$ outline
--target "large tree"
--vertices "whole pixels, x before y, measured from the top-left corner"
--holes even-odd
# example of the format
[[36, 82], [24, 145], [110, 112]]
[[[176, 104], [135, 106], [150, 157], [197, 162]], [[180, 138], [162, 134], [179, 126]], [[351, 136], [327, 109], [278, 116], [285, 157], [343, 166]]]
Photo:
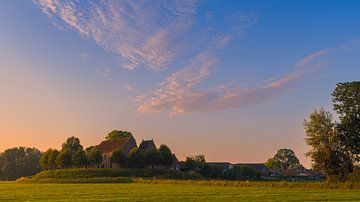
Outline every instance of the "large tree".
[[75, 152], [73, 156], [72, 154], [72, 161], [71, 161], [73, 166], [78, 168], [80, 167], [84, 167], [87, 163], [87, 159], [85, 151], [81, 148], [79, 148], [78, 151]]
[[59, 154], [56, 159], [56, 163], [58, 168], [64, 168], [62, 169], [70, 168], [72, 165], [72, 155], [70, 150], [66, 149], [62, 149], [60, 153]]
[[355, 81], [353, 82], [338, 83], [333, 93], [332, 92], [334, 106], [334, 110], [339, 114], [340, 122], [337, 126], [342, 144], [345, 148], [352, 156], [355, 162], [360, 162], [360, 81]]
[[343, 150], [340, 139], [339, 134], [336, 129], [331, 113], [324, 110], [325, 109], [316, 110], [310, 114], [309, 120], [304, 120], [304, 125], [306, 136], [305, 140], [307, 144], [311, 147], [310, 151], [305, 154], [311, 157], [312, 161], [312, 165], [314, 169], [322, 172], [327, 175], [335, 175], [344, 174], [351, 170], [352, 166], [349, 156], [346, 151]]
[[0, 154], [0, 180], [14, 180], [20, 177], [33, 175], [40, 171], [41, 169], [39, 162], [41, 154], [39, 150], [32, 148], [19, 147], [17, 148], [13, 148], [5, 150], [4, 152]]
[[293, 150], [284, 148], [286, 149], [279, 149], [275, 155], [271, 158], [267, 160], [266, 165], [268, 167], [276, 171], [281, 172], [282, 172], [290, 168], [300, 168], [302, 167], [300, 163]]
[[159, 156], [159, 164], [163, 166], [170, 166], [172, 165], [174, 161], [174, 157], [169, 147], [163, 144], [161, 145], [160, 146], [158, 150]]
[[106, 138], [104, 139], [109, 140], [115, 140], [121, 138], [128, 137], [132, 137], [132, 133], [128, 131], [115, 130], [111, 132], [106, 136]]
[[80, 143], [80, 139], [76, 137], [72, 136], [67, 139], [65, 143], [63, 143], [62, 148], [62, 150], [67, 150], [72, 154], [70, 155], [74, 155], [79, 149], [83, 149], [83, 147]]

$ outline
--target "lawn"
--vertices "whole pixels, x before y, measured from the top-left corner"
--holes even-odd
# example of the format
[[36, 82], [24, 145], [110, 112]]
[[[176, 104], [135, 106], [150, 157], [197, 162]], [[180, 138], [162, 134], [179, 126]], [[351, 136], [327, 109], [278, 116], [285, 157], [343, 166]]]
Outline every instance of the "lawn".
[[294, 201], [360, 201], [360, 193], [359, 189], [335, 189], [293, 188], [252, 187], [240, 187], [207, 185], [169, 184], [147, 184], [139, 183], [105, 184], [38, 184], [7, 182], [0, 182], [0, 201], [6, 200], [11, 201], [125, 201], [180, 201], [184, 200], [199, 201]]

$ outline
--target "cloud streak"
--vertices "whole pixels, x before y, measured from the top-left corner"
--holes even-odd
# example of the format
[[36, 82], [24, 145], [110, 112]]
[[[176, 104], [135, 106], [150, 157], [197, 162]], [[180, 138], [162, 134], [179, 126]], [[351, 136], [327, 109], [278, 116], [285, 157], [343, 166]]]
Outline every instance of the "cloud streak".
[[[147, 97], [143, 97], [138, 111], [142, 113], [166, 112], [172, 115], [195, 112], [207, 112], [231, 109], [236, 109], [277, 98], [291, 92], [298, 82], [306, 76], [318, 69], [324, 67], [330, 63], [329, 57], [333, 58], [340, 51], [350, 49], [360, 43], [359, 39], [350, 41], [332, 49], [324, 49], [313, 53], [305, 57], [293, 65], [294, 69], [293, 71], [277, 78], [261, 86], [252, 88], [245, 88], [237, 87], [233, 88], [225, 86], [219, 86], [212, 89], [204, 90], [198, 90], [195, 86], [210, 74], [209, 69], [216, 64], [215, 59], [208, 56], [202, 56], [197, 58], [198, 62], [190, 64], [191, 68], [186, 69], [185, 74], [182, 70], [171, 75], [162, 82], [158, 90]], [[198, 69], [196, 72], [194, 69]]]
[[133, 69], [143, 65], [148, 68], [154, 70], [164, 69], [170, 64], [181, 51], [183, 44], [178, 39], [188, 30], [191, 25], [196, 12], [197, 1], [188, 0], [176, 1], [133, 1], [129, 0], [117, 1], [73, 1], [67, 0], [63, 1], [53, 0], [34, 0], [33, 2], [39, 6], [45, 14], [49, 16], [56, 25], [63, 23], [68, 26], [78, 31], [81, 36], [92, 40], [101, 47], [106, 50], [114, 53], [119, 56], [122, 68]]

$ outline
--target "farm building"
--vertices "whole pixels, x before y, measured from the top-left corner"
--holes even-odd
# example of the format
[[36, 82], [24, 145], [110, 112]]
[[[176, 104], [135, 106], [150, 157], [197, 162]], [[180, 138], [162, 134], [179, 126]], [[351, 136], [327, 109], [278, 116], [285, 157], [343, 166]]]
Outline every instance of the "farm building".
[[137, 148], [136, 140], [131, 136], [132, 137], [117, 138], [119, 139], [113, 140], [108, 140], [101, 142], [97, 147], [96, 145], [97, 150], [101, 152], [102, 153], [103, 161], [101, 164], [101, 168], [109, 168], [116, 167], [116, 165], [111, 163], [110, 159], [112, 155], [112, 153], [116, 150], [121, 149], [123, 153], [127, 156], [129, 153], [133, 148]]

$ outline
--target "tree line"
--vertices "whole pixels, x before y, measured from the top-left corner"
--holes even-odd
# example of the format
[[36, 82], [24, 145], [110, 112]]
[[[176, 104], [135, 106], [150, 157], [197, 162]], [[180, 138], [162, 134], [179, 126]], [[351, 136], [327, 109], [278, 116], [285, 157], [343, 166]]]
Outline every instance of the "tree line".
[[[40, 161], [40, 165], [43, 170], [76, 168], [87, 168], [92, 167], [99, 168], [101, 163], [103, 162], [103, 157], [96, 147], [92, 146], [89, 147], [84, 150], [78, 137], [69, 137], [62, 146], [62, 149], [59, 151], [55, 149], [49, 149], [41, 155]], [[163, 144], [157, 150], [156, 148], [145, 151], [138, 148], [133, 148], [126, 156], [121, 149], [113, 151], [110, 160], [112, 164], [116, 164], [118, 167], [131, 168], [143, 168], [166, 167], [170, 166], [175, 162], [175, 157], [172, 153], [169, 147]]]
[[208, 164], [205, 159], [205, 155], [200, 154], [188, 157], [187, 157], [182, 166], [180, 170], [187, 172], [197, 172], [207, 179], [230, 180], [260, 180], [262, 174], [261, 172], [246, 166], [242, 165], [236, 165], [227, 169], [225, 169], [219, 166], [213, 165]]

